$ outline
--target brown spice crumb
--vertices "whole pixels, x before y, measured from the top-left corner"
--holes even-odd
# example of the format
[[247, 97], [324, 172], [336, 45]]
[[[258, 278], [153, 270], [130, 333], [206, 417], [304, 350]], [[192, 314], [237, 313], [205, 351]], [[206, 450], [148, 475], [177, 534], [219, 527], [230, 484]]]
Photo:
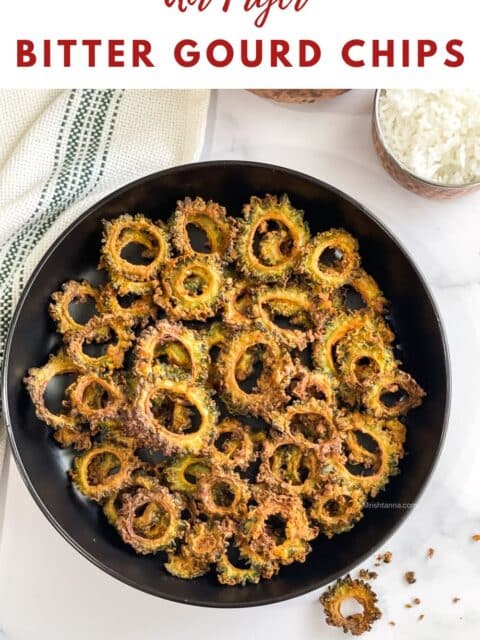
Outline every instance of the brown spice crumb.
[[423, 615], [425, 614], [420, 614], [419, 618], [418, 616], [418, 621], [419, 621], [423, 620], [425, 616]]
[[394, 626], [397, 624], [393, 621], [390, 621], [389, 624], [390, 626]]
[[405, 608], [412, 608], [412, 604], [408, 603], [406, 605], [405, 603]]
[[376, 561], [375, 566], [379, 566], [383, 563], [391, 563], [393, 558], [393, 553], [389, 551], [386, 552], [382, 554], [378, 554], [376, 558], [377, 562]]
[[417, 605], [421, 604], [421, 601], [418, 597], [413, 600], [413, 604]]
[[435, 552], [435, 549], [433, 548], [429, 548], [427, 552], [427, 558], [430, 559], [432, 558]]
[[452, 601], [455, 605], [457, 603], [462, 599], [458, 597], [454, 597], [453, 596]]
[[472, 540], [476, 542], [480, 541], [480, 534], [476, 534], [472, 536]]
[[366, 569], [361, 569], [358, 574], [359, 578], [366, 580], [373, 580], [377, 578], [378, 577], [378, 573], [377, 572]]
[[412, 584], [416, 582], [415, 572], [411, 571], [409, 571], [405, 573], [405, 578], [408, 584]]

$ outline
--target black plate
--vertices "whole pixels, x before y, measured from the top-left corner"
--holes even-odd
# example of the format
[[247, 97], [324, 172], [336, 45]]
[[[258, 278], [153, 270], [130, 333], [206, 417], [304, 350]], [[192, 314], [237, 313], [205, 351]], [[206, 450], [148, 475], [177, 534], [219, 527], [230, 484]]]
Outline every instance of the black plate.
[[[8, 339], [3, 376], [3, 398], [10, 439], [16, 461], [26, 484], [40, 508], [55, 527], [77, 550], [99, 567], [118, 579], [139, 589], [171, 600], [204, 606], [235, 607], [273, 603], [302, 594], [324, 585], [352, 568], [384, 542], [402, 522], [424, 487], [439, 454], [446, 427], [449, 399], [449, 376], [447, 351], [439, 317], [425, 283], [409, 257], [392, 236], [364, 207], [332, 187], [306, 175], [274, 166], [244, 162], [213, 162], [178, 167], [143, 178], [117, 191], [89, 210], [64, 232], [43, 258], [26, 287], [15, 314]], [[394, 327], [400, 340], [404, 365], [428, 392], [422, 407], [412, 412], [408, 419], [407, 455], [402, 464], [402, 474], [394, 478], [380, 498], [381, 502], [397, 504], [396, 508], [367, 509], [362, 520], [350, 533], [315, 541], [306, 562], [283, 568], [278, 578], [239, 589], [220, 586], [211, 575], [192, 581], [181, 580], [168, 575], [155, 557], [140, 557], [122, 543], [114, 530], [105, 524], [96, 505], [82, 499], [70, 488], [66, 473], [71, 455], [61, 450], [50, 437], [47, 428], [38, 420], [21, 380], [30, 366], [41, 364], [60, 342], [47, 312], [50, 293], [58, 289], [62, 281], [94, 276], [98, 258], [103, 218], [110, 218], [126, 211], [140, 211], [155, 219], [167, 219], [179, 198], [198, 195], [221, 202], [235, 215], [252, 194], [289, 193], [295, 207], [303, 209], [313, 233], [335, 226], [344, 227], [359, 239], [364, 266], [380, 283], [391, 303]]]

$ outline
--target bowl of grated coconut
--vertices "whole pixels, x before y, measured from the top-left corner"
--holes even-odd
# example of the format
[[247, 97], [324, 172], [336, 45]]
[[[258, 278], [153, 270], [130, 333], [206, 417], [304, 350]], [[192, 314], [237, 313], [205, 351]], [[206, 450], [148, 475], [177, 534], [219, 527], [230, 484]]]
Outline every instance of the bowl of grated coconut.
[[464, 195], [480, 189], [480, 90], [420, 90], [416, 89], [402, 90], [380, 89], [375, 94], [372, 131], [375, 149], [385, 169], [401, 186], [423, 197], [435, 199], [447, 199]]

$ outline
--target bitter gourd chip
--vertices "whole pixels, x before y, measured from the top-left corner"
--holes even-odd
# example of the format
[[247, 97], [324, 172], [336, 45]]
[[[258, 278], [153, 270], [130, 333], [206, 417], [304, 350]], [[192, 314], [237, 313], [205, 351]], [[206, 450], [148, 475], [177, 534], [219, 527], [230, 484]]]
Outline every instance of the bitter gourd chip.
[[[381, 617], [381, 613], [377, 606], [377, 597], [370, 587], [366, 582], [359, 580], [353, 580], [348, 574], [346, 577], [339, 580], [335, 583], [321, 596], [320, 600], [323, 605], [325, 611], [327, 624], [334, 626], [341, 627], [345, 633], [349, 632], [353, 635], [359, 635], [371, 630], [373, 623]], [[342, 604], [349, 599], [355, 599], [363, 609], [362, 613], [357, 613], [346, 616], [341, 612]]]
[[[200, 386], [194, 386], [183, 380], [179, 381], [164, 379], [158, 379], [151, 382], [144, 380], [139, 381], [133, 408], [133, 419], [130, 426], [131, 435], [138, 438], [146, 446], [161, 448], [165, 453], [179, 452], [197, 454], [207, 449], [213, 438], [218, 415], [218, 411], [210, 393]], [[172, 410], [178, 405], [191, 409], [191, 414], [186, 424], [181, 425], [181, 429], [175, 430], [171, 420]]]
[[292, 495], [282, 495], [260, 489], [256, 494], [258, 505], [250, 510], [242, 530], [252, 549], [283, 565], [287, 565], [296, 562], [304, 562], [310, 550], [309, 541], [315, 538], [317, 534], [316, 529], [310, 525], [303, 504], [299, 497]]
[[309, 518], [318, 525], [321, 532], [329, 538], [352, 529], [355, 524], [363, 517], [363, 511], [366, 501], [366, 494], [359, 484], [352, 480], [348, 481], [344, 478], [332, 478], [326, 481], [321, 491], [312, 496], [311, 505], [308, 510]]
[[97, 424], [106, 420], [116, 418], [120, 410], [126, 401], [125, 393], [119, 381], [111, 377], [107, 378], [99, 376], [96, 372], [88, 372], [78, 376], [74, 383], [68, 389], [68, 393], [73, 415], [92, 424]]
[[56, 323], [58, 331], [63, 334], [72, 331], [82, 330], [84, 325], [73, 317], [70, 309], [70, 305], [75, 304], [82, 304], [89, 300], [93, 302], [97, 311], [101, 311], [103, 307], [100, 290], [84, 280], [80, 282], [73, 281], [69, 281], [63, 284], [61, 291], [54, 292], [52, 295], [52, 302], [49, 307], [50, 314]]
[[102, 442], [94, 446], [88, 451], [77, 456], [74, 460], [71, 475], [73, 481], [81, 493], [92, 500], [99, 501], [115, 493], [128, 484], [133, 470], [140, 465], [140, 461], [136, 458], [131, 450], [114, 442]]
[[[189, 254], [200, 253], [217, 254], [220, 258], [229, 259], [235, 230], [233, 220], [227, 216], [225, 208], [212, 201], [205, 202], [202, 198], [198, 197], [193, 200], [189, 198], [178, 202], [176, 210], [169, 223], [173, 244], [180, 254]], [[203, 251], [198, 251], [193, 248], [188, 227], [195, 227], [204, 233], [206, 244]]]
[[168, 262], [162, 272], [161, 286], [156, 292], [154, 299], [160, 307], [164, 308], [169, 318], [178, 320], [191, 321], [204, 321], [215, 316], [223, 304], [223, 270], [220, 262], [216, 256], [196, 255], [194, 256], [181, 256]]
[[[122, 506], [118, 513], [117, 528], [123, 540], [134, 548], [138, 554], [149, 554], [164, 550], [168, 550], [173, 548], [176, 540], [184, 535], [186, 528], [186, 523], [181, 519], [182, 501], [178, 496], [169, 492], [166, 487], [162, 486], [153, 490], [142, 488], [137, 489], [134, 494], [126, 494], [122, 499]], [[145, 520], [139, 512], [143, 512], [150, 507], [148, 524], [145, 524]]]
[[[263, 199], [252, 197], [249, 204], [245, 206], [243, 211], [244, 217], [239, 220], [239, 230], [236, 242], [236, 263], [241, 272], [257, 281], [270, 282], [284, 282], [299, 262], [303, 250], [310, 238], [310, 233], [302, 212], [293, 208], [287, 196], [277, 197], [268, 195]], [[262, 247], [259, 253], [255, 252], [257, 243]]]
[[418, 384], [411, 375], [397, 369], [390, 372], [381, 377], [379, 381], [364, 393], [363, 400], [365, 406], [374, 416], [386, 418], [402, 416], [412, 409], [420, 405], [425, 394], [424, 390]]
[[297, 285], [287, 286], [263, 286], [256, 289], [252, 314], [258, 320], [281, 341], [291, 348], [305, 349], [306, 345], [314, 339], [316, 329], [321, 323], [324, 302], [321, 297], [313, 295], [311, 291]]
[[[293, 372], [293, 365], [287, 349], [263, 326], [256, 326], [236, 332], [227, 346], [220, 353], [218, 360], [218, 369], [221, 388], [220, 395], [230, 410], [234, 413], [257, 416], [264, 415], [286, 402], [288, 398], [285, 392]], [[238, 380], [238, 366], [244, 356], [253, 350], [255, 361], [261, 367], [261, 371], [252, 389], [247, 389], [241, 385], [242, 379]]]
[[167, 484], [173, 490], [179, 491], [187, 495], [195, 493], [197, 489], [197, 483], [200, 477], [210, 472], [211, 468], [211, 463], [207, 459], [189, 454], [185, 456], [176, 456], [165, 468], [164, 473]]
[[153, 300], [153, 290], [146, 293], [137, 293], [138, 283], [132, 282], [126, 284], [122, 294], [112, 283], [108, 283], [101, 291], [100, 298], [101, 309], [105, 312], [124, 319], [128, 324], [139, 323], [143, 325], [148, 323], [150, 319], [157, 317], [158, 309]]
[[217, 425], [215, 432], [215, 437], [211, 455], [215, 463], [227, 468], [232, 468], [246, 469], [252, 462], [255, 456], [254, 445], [249, 426], [237, 419], [230, 418], [226, 418]]
[[[70, 333], [65, 338], [68, 354], [78, 366], [90, 370], [100, 372], [107, 371], [111, 372], [122, 367], [126, 352], [133, 343], [134, 335], [129, 324], [122, 318], [109, 314], [92, 317], [81, 330]], [[85, 351], [86, 345], [96, 342], [105, 342], [105, 349], [103, 353], [91, 355]], [[105, 341], [105, 335], [110, 341]]]
[[134, 354], [135, 359], [134, 370], [136, 376], [147, 378], [151, 376], [155, 377], [187, 379], [199, 383], [204, 382], [208, 375], [208, 348], [207, 343], [200, 333], [186, 327], [179, 323], [174, 323], [167, 320], [162, 320], [147, 328], [138, 337], [135, 345]]
[[45, 400], [45, 393], [49, 384], [55, 376], [61, 376], [67, 374], [74, 374], [78, 375], [83, 371], [82, 367], [61, 350], [57, 355], [51, 354], [46, 364], [40, 367], [29, 369], [28, 374], [24, 379], [24, 383], [28, 390], [33, 403], [35, 407], [37, 417], [48, 425], [56, 429], [64, 428], [74, 430], [78, 424], [78, 420], [70, 412], [64, 413], [54, 413], [48, 409]]
[[214, 468], [209, 473], [202, 475], [197, 482], [197, 492], [196, 496], [202, 507], [202, 511], [211, 517], [221, 518], [225, 517], [238, 518], [242, 516], [246, 510], [247, 506], [247, 502], [250, 495], [248, 483], [241, 479], [235, 472], [229, 471], [225, 471]]
[[264, 483], [273, 489], [281, 489], [283, 493], [305, 496], [310, 496], [318, 489], [321, 478], [321, 457], [315, 448], [288, 435], [274, 437], [264, 440], [261, 456], [262, 460], [257, 477], [257, 482]]
[[[104, 221], [104, 233], [100, 266], [105, 266], [112, 275], [117, 275], [129, 280], [143, 282], [155, 277], [169, 255], [169, 246], [167, 233], [163, 228], [140, 214], [134, 215], [125, 214], [111, 221]], [[146, 259], [143, 264], [126, 257], [123, 253], [132, 245], [138, 245], [142, 250], [142, 257]]]
[[360, 257], [358, 253], [358, 241], [343, 229], [331, 229], [315, 236], [305, 250], [303, 254], [300, 270], [314, 283], [323, 287], [340, 286], [346, 282], [352, 271], [358, 267], [360, 262]]
[[227, 274], [224, 298], [223, 321], [229, 325], [241, 327], [252, 322], [253, 316], [253, 301], [252, 296], [255, 290], [255, 283], [253, 280], [240, 278], [235, 274]]

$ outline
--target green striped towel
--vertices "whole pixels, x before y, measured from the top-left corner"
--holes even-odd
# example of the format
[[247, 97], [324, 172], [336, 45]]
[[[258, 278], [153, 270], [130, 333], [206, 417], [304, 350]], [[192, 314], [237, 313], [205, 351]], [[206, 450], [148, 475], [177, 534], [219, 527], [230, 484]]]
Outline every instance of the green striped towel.
[[[22, 289], [35, 266], [56, 237], [81, 213], [112, 190], [140, 176], [171, 166], [197, 160], [203, 143], [209, 99], [209, 91], [166, 90], [136, 91], [106, 90], [34, 91], [1, 90], [0, 95], [0, 294], [2, 303], [0, 322], [0, 359], [2, 359], [10, 319]], [[5, 430], [0, 422], [0, 472], [5, 444]]]

